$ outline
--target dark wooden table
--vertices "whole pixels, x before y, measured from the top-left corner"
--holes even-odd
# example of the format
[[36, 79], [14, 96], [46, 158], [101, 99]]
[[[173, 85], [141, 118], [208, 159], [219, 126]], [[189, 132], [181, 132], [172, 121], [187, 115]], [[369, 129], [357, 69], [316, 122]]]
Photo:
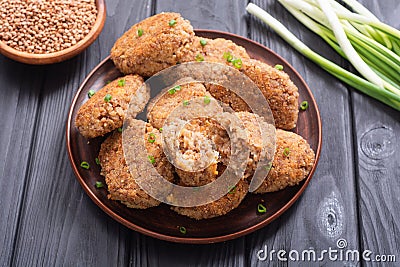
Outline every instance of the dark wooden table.
[[[21, 64], [0, 56], [0, 130], [0, 266], [238, 266], [296, 266], [298, 262], [279, 262], [275, 254], [273, 261], [260, 261], [257, 256], [259, 249], [277, 250], [281, 249], [303, 251], [311, 248], [319, 251], [337, 248], [337, 240], [346, 239], [348, 249], [363, 251], [369, 249], [375, 254], [395, 255], [398, 267], [400, 263], [400, 113], [348, 87], [299, 54], [273, 32], [245, 13], [247, 1], [231, 0], [108, 0], [106, 24], [98, 40], [79, 56], [59, 64], [43, 66], [32, 66]], [[321, 112], [323, 127], [323, 149], [317, 170], [309, 186], [303, 195], [285, 214], [263, 229], [229, 242], [207, 245], [188, 245], [171, 243], [150, 238], [128, 229], [110, 218], [89, 199], [75, 178], [67, 156], [65, 140], [65, 122], [71, 101], [80, 84], [91, 70], [108, 55], [115, 40], [132, 25], [148, 16], [162, 11], [177, 11], [191, 21], [195, 28], [216, 29], [235, 33], [252, 39], [265, 45], [284, 57], [305, 79], [315, 96]], [[313, 49], [348, 68], [348, 63], [340, 58], [319, 38], [307, 30], [273, 0], [254, 0], [253, 2], [268, 10]], [[400, 28], [400, 2], [396, 0], [363, 0], [364, 4], [383, 21]], [[330, 261], [326, 256], [323, 262], [300, 262], [304, 266], [335, 266], [376, 265], [370, 262]]]

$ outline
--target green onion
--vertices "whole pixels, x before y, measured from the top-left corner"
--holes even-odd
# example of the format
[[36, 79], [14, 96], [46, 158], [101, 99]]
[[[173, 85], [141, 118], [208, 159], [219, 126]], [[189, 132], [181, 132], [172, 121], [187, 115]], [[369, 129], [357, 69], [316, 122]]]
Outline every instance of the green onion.
[[90, 167], [89, 163], [85, 161], [82, 161], [80, 165], [81, 167], [85, 169], [89, 169]]
[[118, 86], [123, 87], [124, 87], [126, 82], [125, 79], [121, 79], [119, 80], [118, 81]]
[[110, 94], [106, 94], [105, 98], [104, 96], [104, 101], [107, 102], [111, 102], [109, 101], [113, 98], [112, 97]]
[[283, 65], [279, 64], [277, 64], [273, 67], [278, 70], [283, 70]]
[[300, 109], [304, 111], [309, 107], [308, 101], [303, 101], [300, 105]]
[[265, 166], [265, 170], [270, 171], [272, 167], [272, 162], [270, 162]]
[[183, 103], [184, 106], [188, 106], [190, 104], [189, 100], [184, 100]]
[[163, 132], [163, 128], [159, 128], [159, 132], [162, 133]]
[[122, 127], [120, 127], [116, 130], [120, 133], [124, 132], [123, 131]]
[[239, 57], [238, 59], [235, 59], [231, 61], [234, 67], [238, 69], [240, 69], [242, 66], [242, 61]]
[[236, 185], [232, 186], [229, 186], [228, 189], [229, 190], [228, 193], [230, 194], [234, 194], [236, 191]]
[[178, 86], [175, 86], [172, 88], [168, 90], [168, 93], [171, 95], [175, 94], [177, 90], [178, 91], [181, 90], [181, 86], [180, 85], [176, 85]]
[[204, 95], [204, 102], [205, 104], [209, 104], [211, 102], [211, 98], [210, 97], [206, 95], [205, 97]]
[[261, 19], [293, 47], [298, 51], [316, 63], [328, 72], [354, 88], [400, 111], [400, 78], [398, 74], [400, 70], [400, 31], [380, 22], [372, 15], [353, 0], [346, 0], [359, 14], [352, 12], [333, 0], [327, 1], [320, 0], [313, 2], [307, 1], [279, 0], [279, 2], [301, 22], [310, 29], [320, 36], [342, 56], [352, 62], [354, 66], [365, 78], [360, 77], [346, 70], [316, 53], [298, 39], [278, 21], [265, 11], [253, 4], [247, 5], [247, 11]]
[[179, 229], [180, 233], [185, 234], [187, 233], [187, 231], [185, 227], [184, 226], [180, 226]]
[[285, 149], [284, 147], [283, 154], [284, 156], [288, 157], [290, 153], [290, 149], [287, 147]]
[[232, 62], [233, 58], [232, 54], [230, 52], [226, 52], [223, 54], [223, 58], [226, 59], [227, 62]]
[[266, 213], [267, 209], [266, 208], [263, 204], [260, 203], [259, 205], [258, 203], [257, 210], [259, 213]]
[[95, 185], [97, 189], [98, 188], [103, 188], [104, 186], [104, 184], [100, 181], [96, 181]]
[[201, 46], [205, 46], [207, 43], [207, 41], [203, 39], [200, 39], [200, 42]]
[[148, 158], [151, 164], [154, 164], [155, 163], [155, 159], [154, 156], [150, 155], [149, 154]]
[[177, 21], [173, 19], [169, 21], [169, 26], [173, 27], [174, 26], [176, 25]]
[[91, 98], [94, 94], [95, 96], [95, 91], [93, 90], [89, 90], [88, 94], [88, 98]]
[[99, 158], [96, 157], [95, 159], [95, 163], [98, 165], [100, 165], [100, 162]]
[[143, 29], [139, 28], [137, 31], [138, 38], [139, 37], [141, 37], [142, 36], [144, 32]]
[[107, 79], [106, 84], [110, 84], [111, 82], [112, 81], [108, 80]]
[[154, 133], [150, 133], [148, 138], [148, 142], [150, 143], [154, 143], [156, 141], [156, 137]]
[[204, 61], [204, 56], [201, 54], [197, 54], [195, 58], [197, 62], [201, 62]]

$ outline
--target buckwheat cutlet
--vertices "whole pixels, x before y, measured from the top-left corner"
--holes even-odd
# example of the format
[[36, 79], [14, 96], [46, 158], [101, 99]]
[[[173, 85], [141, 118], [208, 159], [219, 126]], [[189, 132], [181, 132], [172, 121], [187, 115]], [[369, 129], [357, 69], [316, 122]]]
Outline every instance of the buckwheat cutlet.
[[104, 135], [118, 128], [122, 127], [126, 112], [133, 96], [135, 99], [136, 106], [130, 106], [131, 114], [134, 115], [141, 112], [147, 103], [150, 97], [149, 92], [142, 86], [143, 82], [143, 78], [138, 75], [126, 75], [128, 76], [118, 78], [106, 85], [98, 91], [80, 107], [75, 121], [75, 125], [81, 134], [88, 138], [92, 138]]

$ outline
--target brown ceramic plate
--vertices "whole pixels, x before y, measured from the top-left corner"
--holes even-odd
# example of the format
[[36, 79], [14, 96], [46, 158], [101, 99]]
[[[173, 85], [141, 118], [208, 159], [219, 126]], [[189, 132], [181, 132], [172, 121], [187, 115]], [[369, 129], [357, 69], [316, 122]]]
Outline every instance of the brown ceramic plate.
[[[203, 37], [212, 38], [222, 37], [230, 40], [246, 48], [249, 54], [254, 58], [259, 59], [272, 65], [281, 64], [299, 89], [300, 101], [307, 100], [310, 105], [306, 112], [300, 112], [297, 127], [293, 130], [306, 139], [316, 154], [316, 162], [309, 176], [299, 185], [277, 192], [260, 195], [248, 194], [238, 208], [221, 217], [198, 221], [176, 214], [166, 205], [162, 204], [157, 207], [144, 210], [131, 209], [118, 202], [107, 199], [107, 189], [98, 189], [94, 186], [96, 181], [105, 181], [100, 174], [100, 168], [95, 162], [103, 138], [97, 138], [89, 141], [81, 136], [75, 127], [74, 123], [78, 109], [87, 99], [87, 94], [90, 89], [97, 90], [104, 86], [106, 82], [122, 75], [115, 67], [108, 57], [92, 71], [80, 87], [72, 103], [67, 123], [66, 136], [68, 152], [71, 163], [78, 180], [86, 192], [95, 203], [115, 220], [134, 230], [153, 237], [174, 242], [187, 243], [209, 243], [225, 241], [250, 233], [265, 226], [278, 217], [292, 205], [304, 191], [312, 176], [317, 164], [321, 148], [321, 122], [319, 112], [312, 93], [298, 73], [282, 58], [267, 48], [249, 39], [228, 33], [208, 30], [197, 30], [196, 34]], [[265, 214], [257, 214], [257, 205], [263, 200], [267, 209]], [[80, 167], [81, 161], [88, 161], [91, 167], [88, 171]], [[179, 230], [179, 226], [186, 226], [187, 232], [184, 236]]]

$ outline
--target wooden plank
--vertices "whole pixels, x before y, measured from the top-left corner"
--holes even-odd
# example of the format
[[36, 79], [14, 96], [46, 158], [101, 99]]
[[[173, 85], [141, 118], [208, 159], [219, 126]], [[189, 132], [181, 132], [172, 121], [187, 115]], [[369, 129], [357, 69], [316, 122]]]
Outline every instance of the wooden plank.
[[[297, 266], [299, 262], [290, 261], [286, 262], [278, 261], [276, 254], [271, 262], [268, 258], [264, 261], [259, 260], [257, 256], [258, 251], [267, 247], [268, 251], [284, 249], [288, 252], [292, 250], [301, 251], [314, 248], [318, 254], [321, 250], [330, 248], [337, 249], [336, 243], [338, 239], [342, 238], [346, 239], [349, 249], [358, 249], [357, 218], [357, 213], [354, 176], [353, 169], [354, 165], [350, 109], [348, 91], [344, 85], [298, 53], [281, 39], [278, 35], [255, 19], [250, 19], [250, 25], [251, 39], [266, 45], [286, 59], [296, 69], [309, 85], [315, 97], [321, 113], [323, 129], [323, 145], [322, 152], [318, 167], [310, 184], [296, 204], [277, 220], [268, 226], [247, 237], [248, 264], [252, 266]], [[298, 22], [280, 5], [275, 1], [253, 0], [252, 2], [262, 7], [284, 24], [297, 36], [316, 51], [338, 62], [342, 62], [325, 43], [309, 31]], [[301, 266], [331, 266], [339, 263], [330, 262], [326, 256], [323, 261], [318, 263], [300, 262]]]
[[159, 0], [156, 7], [156, 13], [171, 11], [180, 13], [185, 18], [189, 20], [195, 29], [211, 29], [225, 31], [245, 36], [247, 35], [246, 13], [245, 8], [247, 1], [233, 1], [223, 0], [219, 1], [211, 0], [193, 0], [189, 1]]
[[[398, 152], [400, 148], [400, 113], [360, 93], [353, 91], [351, 95], [353, 100], [354, 124], [356, 129], [355, 140], [357, 147], [357, 163], [356, 163], [359, 199], [358, 203], [359, 207], [361, 246], [363, 250], [367, 249], [373, 252], [371, 258], [381, 254], [387, 255], [394, 254], [398, 262], [400, 258], [400, 215], [397, 211], [400, 204], [399, 194], [400, 190], [400, 169], [399, 165], [400, 159]], [[368, 9], [384, 22], [398, 29], [400, 25], [400, 19], [398, 15], [400, 10], [400, 2], [393, 0], [383, 2], [374, 0], [375, 1], [362, 1]], [[374, 266], [374, 262], [365, 262], [365, 266]]]
[[[149, 15], [151, 7], [150, 1], [107, 1], [108, 16], [105, 29], [98, 39], [84, 53], [69, 61], [55, 65], [40, 67], [46, 75], [42, 86], [37, 86], [36, 90], [41, 89], [41, 96], [38, 117], [34, 125], [37, 130], [32, 145], [32, 153], [26, 177], [27, 181], [20, 223], [16, 241], [14, 255], [12, 263], [17, 266], [58, 266], [62, 265], [71, 266], [104, 266], [127, 265], [127, 258], [125, 253], [128, 245], [128, 230], [110, 218], [95, 205], [86, 195], [76, 180], [67, 157], [65, 142], [65, 123], [72, 98], [86, 75], [107, 55], [114, 41], [133, 23]], [[32, 80], [35, 75], [27, 73]]]
[[43, 72], [41, 68], [37, 67], [33, 67], [18, 63], [0, 56], [0, 85], [0, 91], [2, 96], [0, 99], [0, 112], [2, 115], [0, 122], [0, 183], [0, 245], [0, 266], [9, 266], [12, 257], [12, 253], [17, 226], [24, 189], [25, 176], [29, 162], [29, 157], [30, 145], [33, 139], [35, 128], [35, 124], [39, 102], [40, 89], [43, 78]]

